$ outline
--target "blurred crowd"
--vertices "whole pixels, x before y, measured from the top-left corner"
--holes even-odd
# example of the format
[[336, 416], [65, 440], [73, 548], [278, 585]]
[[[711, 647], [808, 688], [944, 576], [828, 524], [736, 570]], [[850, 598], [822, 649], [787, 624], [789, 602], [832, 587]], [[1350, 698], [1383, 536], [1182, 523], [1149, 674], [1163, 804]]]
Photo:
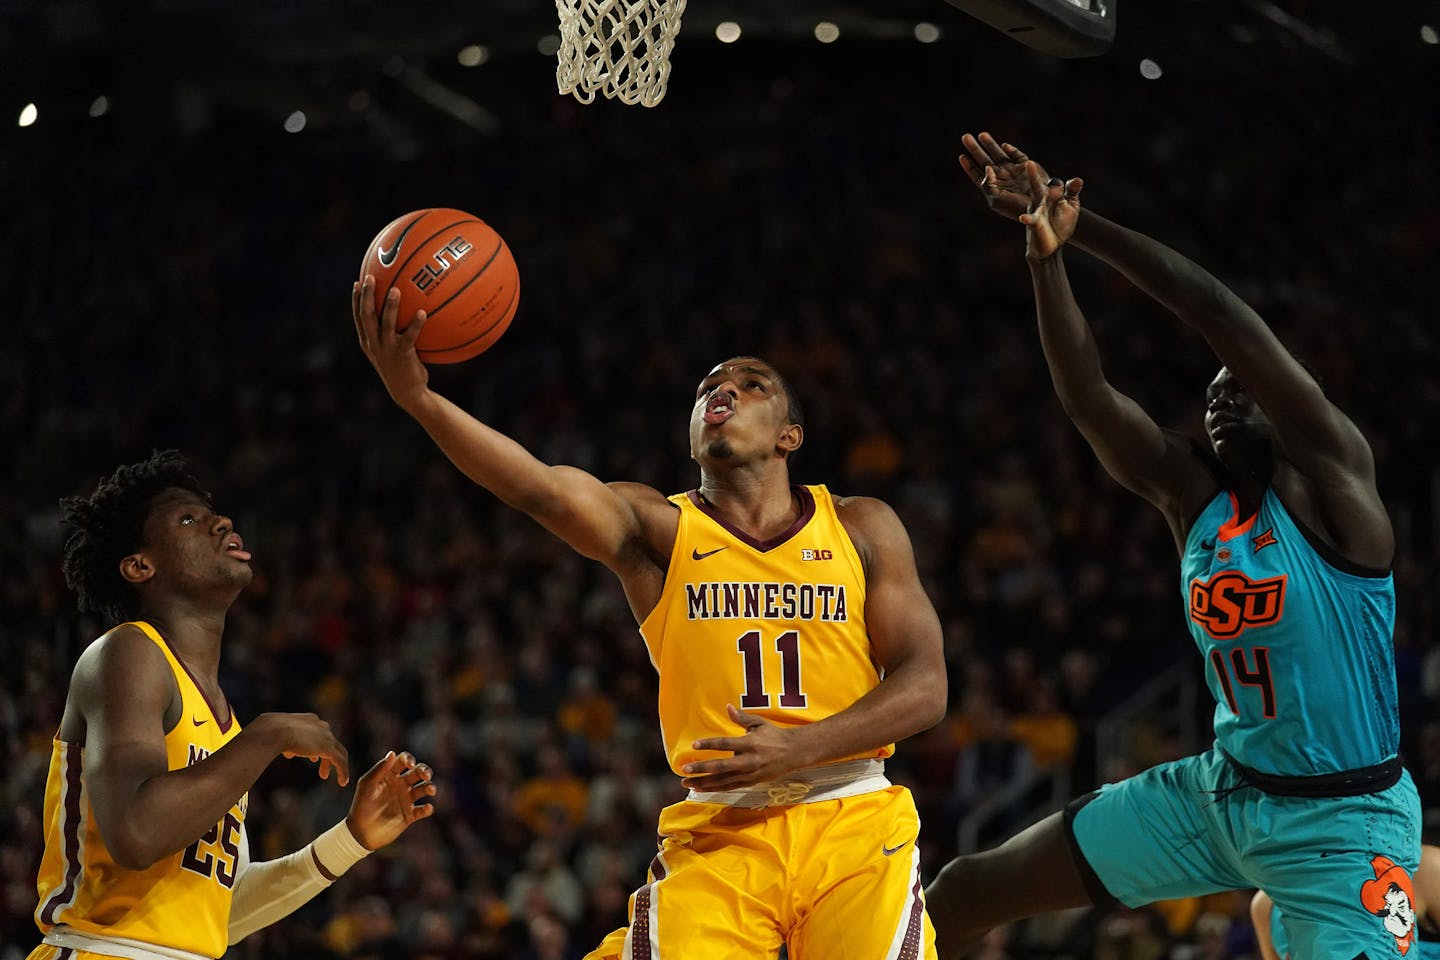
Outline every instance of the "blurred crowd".
[[[4, 145], [0, 279], [9, 317], [0, 363], [0, 763], [0, 960], [31, 949], [44, 771], [75, 656], [110, 624], [78, 613], [59, 573], [58, 500], [157, 447], [181, 448], [253, 551], [256, 577], [228, 619], [220, 679], [242, 722], [268, 710], [314, 710], [332, 722], [360, 771], [393, 747], [411, 750], [437, 770], [438, 812], [289, 919], [232, 949], [233, 958], [577, 958], [624, 921], [626, 897], [645, 880], [659, 808], [683, 795], [660, 752], [653, 668], [612, 577], [464, 479], [385, 395], [353, 341], [347, 298], [361, 254], [378, 227], [409, 208], [450, 205], [475, 211], [508, 238], [522, 270], [521, 308], [510, 333], [482, 359], [431, 372], [435, 387], [548, 460], [677, 492], [697, 484], [684, 433], [695, 384], [718, 359], [754, 352], [787, 373], [807, 407], [807, 442], [792, 466], [797, 479], [888, 499], [906, 523], [944, 628], [952, 703], [942, 725], [901, 745], [888, 773], [917, 795], [927, 878], [957, 849], [965, 816], [1012, 783], [1039, 783], [977, 835], [996, 843], [1059, 783], [1069, 795], [1206, 744], [1210, 698], [1199, 688], [1198, 735], [1177, 734], [1173, 709], [1138, 712], [1117, 755], [1096, 742], [1096, 725], [1160, 675], [1198, 686], [1203, 671], [1185, 630], [1174, 547], [1158, 514], [1108, 480], [1053, 398], [1034, 332], [1021, 228], [990, 215], [954, 161], [961, 132], [989, 128], [1063, 175], [1085, 177], [1087, 204], [1174, 244], [1229, 281], [1317, 371], [1374, 444], [1380, 483], [1399, 535], [1397, 656], [1407, 762], [1440, 827], [1440, 661], [1435, 600], [1440, 392], [1431, 276], [1440, 242], [1440, 193], [1418, 189], [1440, 165], [1435, 124], [1388, 129], [1366, 103], [1420, 98], [1397, 84], [1353, 95], [1354, 76], [1285, 68], [1241, 78], [1139, 80], [1125, 64], [1035, 70], [1022, 97], [986, 86], [982, 64], [959, 90], [938, 51], [851, 75], [761, 49], [743, 76], [715, 70], [650, 113], [557, 100], [541, 81], [507, 87], [501, 136], [480, 141], [436, 131], [401, 158], [375, 142], [362, 117], [306, 139], [222, 110], [182, 139], [166, 123], [115, 116], [56, 136], [38, 126]], [[1068, 261], [1112, 378], [1163, 422], [1198, 433], [1204, 388], [1218, 365], [1206, 345], [1127, 284], [1072, 253]], [[1133, 911], [1081, 911], [996, 932], [985, 957], [1220, 958], [1251, 955], [1245, 892]], [[279, 760], [252, 791], [249, 834], [257, 860], [287, 853], [345, 814], [349, 798], [302, 762]], [[1383, 171], [1364, 166], [1364, 144], [1383, 145]]]

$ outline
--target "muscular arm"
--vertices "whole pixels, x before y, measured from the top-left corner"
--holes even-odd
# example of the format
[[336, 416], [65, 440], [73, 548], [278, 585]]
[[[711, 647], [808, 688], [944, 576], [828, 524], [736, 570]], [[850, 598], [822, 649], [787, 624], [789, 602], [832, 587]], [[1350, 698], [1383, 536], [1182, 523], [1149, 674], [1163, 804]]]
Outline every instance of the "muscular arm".
[[875, 661], [882, 671], [882, 682], [845, 710], [807, 728], [817, 747], [829, 760], [905, 739], [937, 724], [945, 715], [948, 690], [940, 620], [919, 579], [910, 538], [898, 517], [887, 504], [871, 498], [853, 497], [838, 501], [837, 512], [865, 562], [866, 584], [865, 617]]
[[1093, 333], [1073, 296], [1060, 251], [1048, 257], [1029, 260], [1041, 343], [1054, 386], [1063, 408], [1086, 439], [1109, 474], [1121, 484], [1154, 504], [1166, 515], [1179, 539], [1183, 521], [1182, 495], [1201, 470], [1178, 435], [1163, 429], [1132, 399], [1114, 388], [1105, 377]]
[[97, 641], [82, 655], [73, 675], [67, 712], [73, 707], [83, 718], [86, 786], [99, 830], [116, 862], [128, 869], [143, 869], [199, 839], [217, 823], [278, 754], [318, 759], [322, 778], [333, 768], [342, 787], [348, 782], [348, 756], [325, 722], [311, 714], [265, 714], [208, 757], [180, 770], [170, 770], [165, 745], [165, 716], [179, 695], [165, 656], [139, 628], [124, 624]]
[[938, 723], [946, 711], [947, 685], [940, 622], [918, 578], [909, 537], [893, 511], [879, 500], [851, 498], [837, 502], [838, 513], [866, 563], [865, 616], [875, 660], [883, 674], [881, 682], [850, 706], [828, 718], [786, 729], [730, 706], [730, 716], [747, 729], [744, 736], [701, 739], [695, 743], [696, 749], [730, 751], [734, 755], [686, 764], [684, 787], [705, 791], [731, 791], [780, 778], [795, 770], [853, 756], [906, 738]]
[[635, 544], [643, 540], [642, 516], [635, 501], [665, 501], [658, 492], [641, 484], [606, 484], [579, 468], [546, 465], [511, 438], [482, 423], [444, 397], [428, 390], [405, 407], [446, 455], [465, 475], [512, 507], [526, 513], [581, 554], [622, 572]]
[[180, 770], [168, 770], [163, 719], [176, 693], [173, 676], [163, 655], [139, 629], [123, 625], [90, 647], [78, 662], [72, 682], [72, 696], [85, 721], [85, 779], [96, 821], [108, 849], [123, 868], [140, 870], [192, 843], [212, 828], [247, 790], [283, 747], [270, 724], [257, 721], [204, 761]]
[[1250, 392], [1272, 422], [1286, 458], [1303, 474], [1315, 480], [1361, 479], [1373, 487], [1373, 458], [1368, 444], [1353, 423], [1327, 399], [1319, 386], [1282, 344], [1259, 315], [1213, 275], [1177, 251], [1145, 235], [1112, 222], [1087, 210], [1080, 218], [1073, 242], [1111, 265], [1205, 338], [1219, 358]]
[[[654, 561], [654, 554], [669, 555], [646, 536], [660, 536], [652, 524], [661, 514], [664, 499], [658, 492], [639, 484], [605, 484], [581, 469], [544, 464], [513, 439], [488, 426], [428, 387], [428, 373], [413, 347], [425, 320], [422, 311], [404, 332], [397, 332], [398, 291], [391, 290], [380, 318], [375, 317], [373, 277], [368, 276], [352, 290], [352, 312], [359, 343], [394, 401], [417, 421], [458, 469], [510, 506], [524, 511], [582, 555], [600, 561], [619, 575], [639, 616], [658, 598], [658, 576], [663, 575], [663, 561]], [[650, 562], [639, 559], [650, 553]]]

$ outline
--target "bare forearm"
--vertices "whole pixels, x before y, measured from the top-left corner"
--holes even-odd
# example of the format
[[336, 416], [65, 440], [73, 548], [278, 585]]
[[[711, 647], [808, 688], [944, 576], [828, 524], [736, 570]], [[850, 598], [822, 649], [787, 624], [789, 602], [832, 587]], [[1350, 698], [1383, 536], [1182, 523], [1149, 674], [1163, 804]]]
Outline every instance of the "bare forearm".
[[1083, 416], [1105, 382], [1098, 348], [1091, 329], [1075, 300], [1060, 252], [1047, 258], [1029, 261], [1036, 305], [1038, 329], [1044, 354], [1056, 392], [1066, 411], [1072, 418]]
[[804, 738], [804, 767], [831, 762], [900, 741], [932, 727], [945, 716], [948, 683], [943, 670], [927, 669], [915, 664], [903, 666], [888, 674], [882, 682], [840, 713], [797, 729]]
[[96, 778], [94, 804], [107, 845], [123, 867], [142, 869], [198, 840], [218, 823], [280, 752], [277, 740], [263, 725], [246, 729], [218, 751], [197, 763], [142, 780], [129, 798], [112, 797], [104, 785], [106, 778], [102, 759]]
[[1208, 325], [1234, 318], [1239, 301], [1217, 278], [1184, 255], [1157, 240], [1113, 222], [1087, 209], [1081, 215], [1072, 242], [1118, 270], [1140, 289], [1175, 314], [1183, 321], [1204, 333]]
[[481, 422], [443, 396], [427, 390], [420, 399], [405, 408], [417, 420], [452, 463], [474, 482], [488, 490], [508, 505], [534, 515], [544, 500], [544, 493], [553, 479], [552, 468], [540, 461], [516, 441]]

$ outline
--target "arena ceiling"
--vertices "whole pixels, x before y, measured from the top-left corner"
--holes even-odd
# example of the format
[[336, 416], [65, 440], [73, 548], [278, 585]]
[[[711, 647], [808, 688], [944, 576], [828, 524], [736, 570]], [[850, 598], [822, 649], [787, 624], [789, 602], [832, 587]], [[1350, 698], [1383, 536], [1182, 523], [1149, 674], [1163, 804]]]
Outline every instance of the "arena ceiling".
[[[0, 109], [16, 109], [40, 98], [89, 100], [99, 89], [177, 91], [268, 112], [307, 98], [315, 107], [347, 90], [363, 89], [385, 70], [407, 69], [437, 76], [455, 68], [457, 52], [466, 45], [483, 44], [488, 58], [535, 57], [542, 37], [557, 30], [553, 0], [477, 0], [456, 4], [387, 0], [3, 0], [0, 4]], [[1111, 0], [1119, 10], [1116, 54], [1138, 59], [1153, 47], [1187, 51], [1196, 70], [1243, 70], [1267, 50], [1362, 68], [1401, 70], [1427, 63], [1432, 75], [1440, 50], [1432, 41], [1440, 25], [1440, 0], [1392, 0], [1362, 5], [1322, 0]], [[935, 24], [960, 57], [981, 43], [998, 43], [991, 28], [941, 0], [689, 0], [676, 56], [692, 44], [714, 41], [715, 26], [724, 19], [740, 22], [751, 38], [810, 43], [818, 20], [835, 21], [848, 41], [907, 36], [921, 20]]]

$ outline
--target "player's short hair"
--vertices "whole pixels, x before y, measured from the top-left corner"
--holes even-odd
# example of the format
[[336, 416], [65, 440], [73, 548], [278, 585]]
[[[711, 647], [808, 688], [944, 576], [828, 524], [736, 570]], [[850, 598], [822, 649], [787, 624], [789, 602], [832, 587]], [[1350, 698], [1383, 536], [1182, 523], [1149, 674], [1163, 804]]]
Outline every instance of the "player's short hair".
[[195, 494], [208, 504], [212, 497], [187, 470], [184, 459], [176, 450], [156, 450], [144, 461], [119, 467], [109, 478], [102, 479], [92, 495], [67, 497], [60, 500], [62, 527], [67, 531], [62, 567], [67, 584], [76, 594], [80, 610], [102, 613], [117, 623], [134, 618], [138, 611], [138, 594], [119, 572], [119, 561], [144, 546], [144, 526], [156, 496], [175, 487]]
[[804, 411], [798, 395], [790, 382], [780, 371], [776, 370], [776, 375], [786, 396], [787, 402], [786, 420], [790, 423], [804, 428]]

